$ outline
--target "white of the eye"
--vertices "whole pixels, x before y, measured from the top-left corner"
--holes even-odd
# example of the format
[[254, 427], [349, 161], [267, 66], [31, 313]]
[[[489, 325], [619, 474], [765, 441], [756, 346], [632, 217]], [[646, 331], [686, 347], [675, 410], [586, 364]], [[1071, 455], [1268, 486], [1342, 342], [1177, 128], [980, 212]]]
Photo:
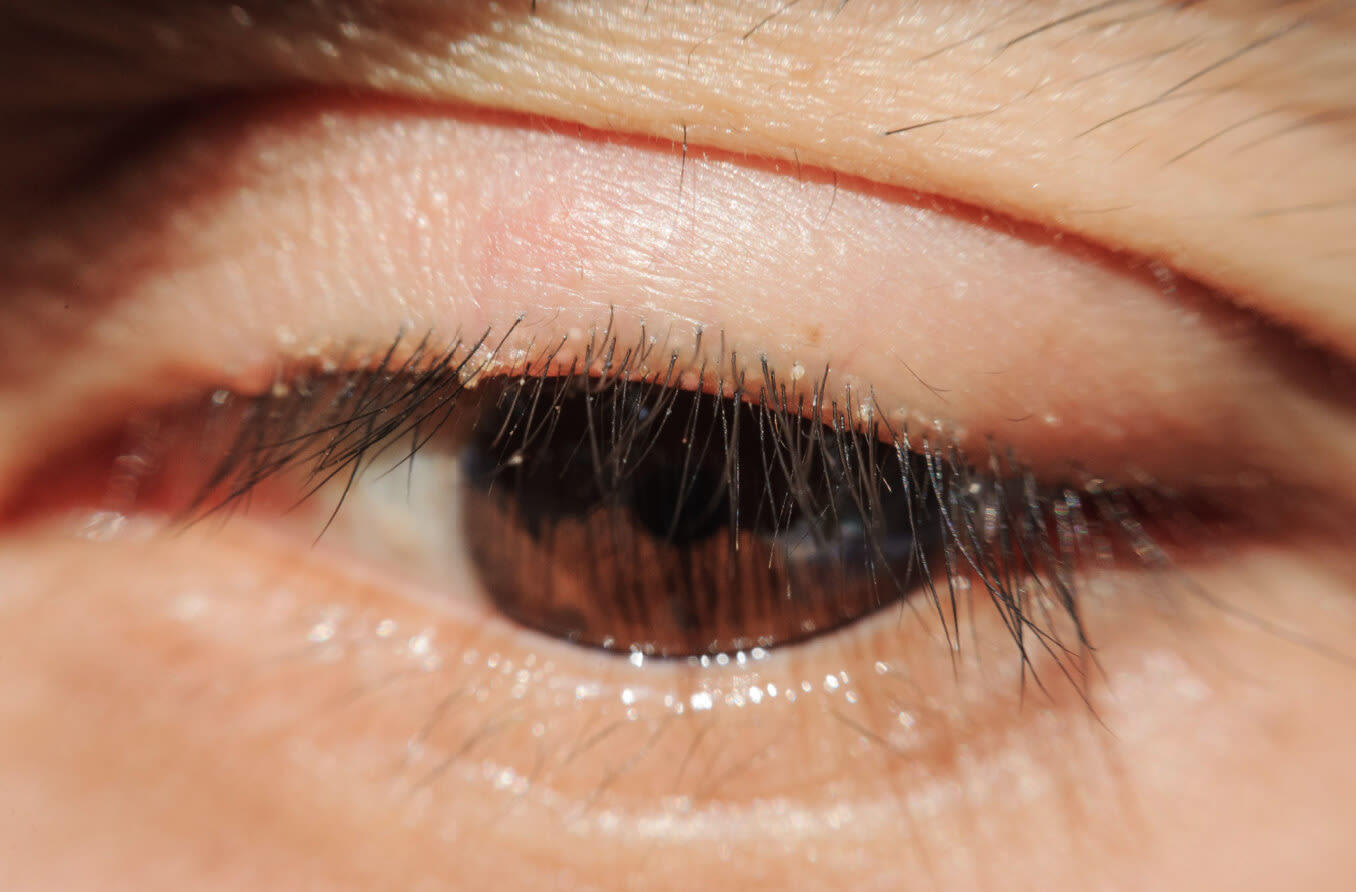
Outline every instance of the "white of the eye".
[[301, 531], [318, 535], [341, 495], [344, 501], [323, 534], [325, 544], [380, 566], [396, 566], [443, 592], [456, 596], [469, 587], [460, 583], [467, 572], [464, 550], [461, 546], [460, 500], [457, 495], [461, 477], [456, 449], [446, 447], [435, 438], [410, 457], [408, 438], [396, 441], [369, 458], [345, 494], [348, 474], [340, 474], [305, 504], [301, 522], [315, 524], [315, 529]]

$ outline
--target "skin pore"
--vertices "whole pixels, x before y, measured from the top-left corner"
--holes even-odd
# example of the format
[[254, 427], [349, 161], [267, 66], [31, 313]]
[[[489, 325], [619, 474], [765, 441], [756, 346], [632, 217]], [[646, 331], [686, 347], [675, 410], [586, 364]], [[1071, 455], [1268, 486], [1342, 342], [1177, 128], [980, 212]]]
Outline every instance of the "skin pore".
[[[0, 519], [0, 859], [8, 888], [691, 888], [1343, 888], [1353, 869], [1356, 565], [1348, 552], [1356, 506], [1351, 364], [1356, 358], [1355, 166], [1356, 12], [1345, 2], [873, 3], [439, 3], [405, 0], [347, 10], [325, 4], [139, 4], [111, 16], [78, 4], [6, 4], [0, 26]], [[1097, 570], [1083, 608], [1098, 664], [1078, 686], [1046, 661], [1043, 692], [1023, 680], [1013, 644], [982, 600], [968, 609], [956, 658], [929, 608], [886, 611], [844, 633], [746, 667], [637, 666], [526, 635], [477, 603], [436, 498], [411, 520], [376, 492], [358, 494], [314, 548], [326, 506], [272, 518], [263, 511], [169, 535], [73, 538], [60, 518], [101, 507], [107, 475], [86, 444], [124, 421], [218, 389], [267, 390], [282, 361], [381, 353], [398, 332], [505, 332], [522, 316], [508, 349], [562, 341], [577, 351], [599, 329], [720, 360], [733, 352], [872, 392], [877, 412], [981, 452], [992, 442], [1051, 475], [1069, 468], [1217, 494], [1226, 514], [1250, 518], [1178, 555], [1166, 573], [1132, 563]]]

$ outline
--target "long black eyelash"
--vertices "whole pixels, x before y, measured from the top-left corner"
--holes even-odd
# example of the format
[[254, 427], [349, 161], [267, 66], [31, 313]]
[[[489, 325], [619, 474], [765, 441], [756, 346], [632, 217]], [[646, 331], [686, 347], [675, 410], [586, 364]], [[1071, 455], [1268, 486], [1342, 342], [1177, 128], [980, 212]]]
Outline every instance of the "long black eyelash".
[[[1023, 677], [1044, 688], [1036, 661], [1048, 658], [1082, 693], [1095, 657], [1081, 611], [1080, 570], [1130, 555], [1144, 567], [1166, 562], [1125, 492], [1092, 478], [1046, 486], [1012, 456], [991, 450], [981, 463], [944, 438], [915, 435], [865, 411], [875, 403], [847, 390], [838, 398], [828, 392], [828, 370], [806, 388], [782, 379], [762, 360], [757, 392], [746, 388], [747, 373], [733, 354], [716, 371], [704, 362], [686, 363], [674, 352], [650, 369], [656, 347], [645, 335], [627, 346], [605, 333], [568, 364], [560, 360], [565, 342], [531, 352], [512, 369], [495, 365], [512, 329], [495, 340], [490, 332], [435, 350], [431, 335], [413, 343], [400, 336], [376, 359], [349, 358], [346, 368], [301, 362], [283, 371], [271, 391], [251, 397], [219, 392], [212, 401], [240, 412], [235, 436], [190, 507], [190, 517], [228, 509], [281, 471], [300, 471], [305, 479], [300, 501], [334, 482], [343, 486], [329, 519], [331, 523], [360, 473], [394, 448], [400, 457], [384, 474], [411, 460], [446, 425], [467, 393], [492, 376], [516, 381], [509, 398], [522, 403], [521, 411], [505, 413], [495, 440], [523, 444], [551, 439], [562, 391], [542, 384], [568, 377], [598, 400], [612, 400], [609, 430], [591, 424], [588, 448], [600, 480], [646, 453], [665, 425], [685, 425], [689, 453], [724, 447], [727, 487], [763, 484], [757, 510], [782, 511], [806, 501], [813, 458], [837, 451], [832, 460], [855, 475], [848, 490], [859, 516], [871, 517], [883, 488], [926, 497], [941, 526], [940, 567], [919, 551], [910, 581], [935, 612], [952, 653], [959, 652], [964, 601], [986, 596], [997, 610], [1018, 652]], [[737, 439], [738, 413], [719, 412], [720, 423], [699, 432], [696, 415], [671, 419], [668, 412], [630, 413], [617, 408], [646, 388], [663, 409], [685, 374], [696, 378], [701, 388], [757, 407], [757, 436], [778, 446], [763, 453], [779, 463], [782, 478], [796, 482], [779, 506], [768, 484], [771, 468], [742, 467], [731, 444]], [[868, 574], [891, 574], [874, 540], [864, 556]], [[896, 457], [899, 479], [881, 479], [879, 455]], [[731, 499], [731, 536], [741, 528], [740, 499]], [[825, 418], [803, 437], [801, 420]], [[691, 355], [702, 355], [700, 335]]]

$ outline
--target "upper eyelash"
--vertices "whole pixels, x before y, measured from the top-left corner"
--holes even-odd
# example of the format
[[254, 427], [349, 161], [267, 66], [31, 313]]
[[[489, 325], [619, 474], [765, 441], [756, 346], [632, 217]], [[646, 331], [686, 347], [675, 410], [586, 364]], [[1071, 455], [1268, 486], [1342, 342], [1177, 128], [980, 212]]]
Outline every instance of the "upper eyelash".
[[[907, 454], [922, 455], [927, 481], [900, 481], [900, 485], [926, 486], [936, 499], [943, 525], [942, 567], [924, 567], [920, 585], [941, 623], [953, 656], [961, 645], [961, 602], [978, 591], [995, 605], [1017, 649], [1023, 677], [1043, 688], [1035, 660], [1046, 655], [1086, 699], [1085, 682], [1096, 657], [1082, 616], [1080, 578], [1088, 564], [1116, 560], [1127, 553], [1144, 566], [1167, 564], [1163, 550], [1145, 530], [1133, 492], [1088, 477], [1069, 485], [1045, 485], [1011, 456], [992, 448], [981, 463], [972, 460], [956, 443], [891, 428], [886, 420], [860, 412], [862, 403], [850, 389], [838, 398], [827, 393], [828, 370], [805, 389], [780, 377], [762, 360], [757, 394], [745, 390], [746, 371], [732, 355], [714, 372], [710, 363], [692, 367], [672, 352], [650, 373], [648, 342], [626, 346], [607, 336], [593, 341], [580, 359], [558, 364], [559, 346], [526, 357], [510, 375], [524, 382], [565, 375], [588, 375], [600, 391], [614, 382], [638, 380], [670, 389], [692, 373], [706, 389], [755, 404], [771, 417], [830, 418], [829, 427], [838, 437], [851, 436], [896, 452], [905, 468]], [[410, 461], [450, 419], [460, 398], [486, 375], [502, 373], [492, 363], [512, 330], [495, 339], [488, 330], [472, 340], [455, 339], [448, 349], [435, 349], [432, 334], [413, 344], [400, 334], [379, 357], [350, 366], [298, 361], [281, 370], [272, 389], [254, 396], [218, 390], [211, 403], [239, 411], [235, 437], [184, 516], [191, 518], [229, 508], [277, 473], [300, 470], [306, 478], [298, 502], [341, 479], [344, 486], [329, 518], [332, 522], [360, 471], [389, 450], [399, 449], [397, 464]]]

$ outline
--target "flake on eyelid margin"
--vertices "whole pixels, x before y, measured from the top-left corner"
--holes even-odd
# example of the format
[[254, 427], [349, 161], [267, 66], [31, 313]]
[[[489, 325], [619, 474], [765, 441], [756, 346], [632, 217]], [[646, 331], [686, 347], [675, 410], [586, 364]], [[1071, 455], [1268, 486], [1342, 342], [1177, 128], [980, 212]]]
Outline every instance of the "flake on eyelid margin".
[[492, 364], [492, 356], [482, 361], [470, 356], [457, 368], [457, 375], [463, 388], [469, 390], [475, 389], [484, 374], [489, 371]]
[[115, 511], [96, 511], [85, 513], [79, 513], [72, 518], [67, 527], [76, 537], [96, 542], [116, 540], [144, 541], [164, 527], [164, 519], [151, 513], [141, 516], [131, 517]]
[[1159, 262], [1153, 262], [1149, 265], [1150, 271], [1163, 294], [1168, 295], [1174, 294], [1177, 290], [1178, 275], [1170, 268]]
[[711, 693], [704, 691], [691, 694], [690, 701], [690, 705], [694, 711], [706, 711], [711, 709], [714, 702]]

